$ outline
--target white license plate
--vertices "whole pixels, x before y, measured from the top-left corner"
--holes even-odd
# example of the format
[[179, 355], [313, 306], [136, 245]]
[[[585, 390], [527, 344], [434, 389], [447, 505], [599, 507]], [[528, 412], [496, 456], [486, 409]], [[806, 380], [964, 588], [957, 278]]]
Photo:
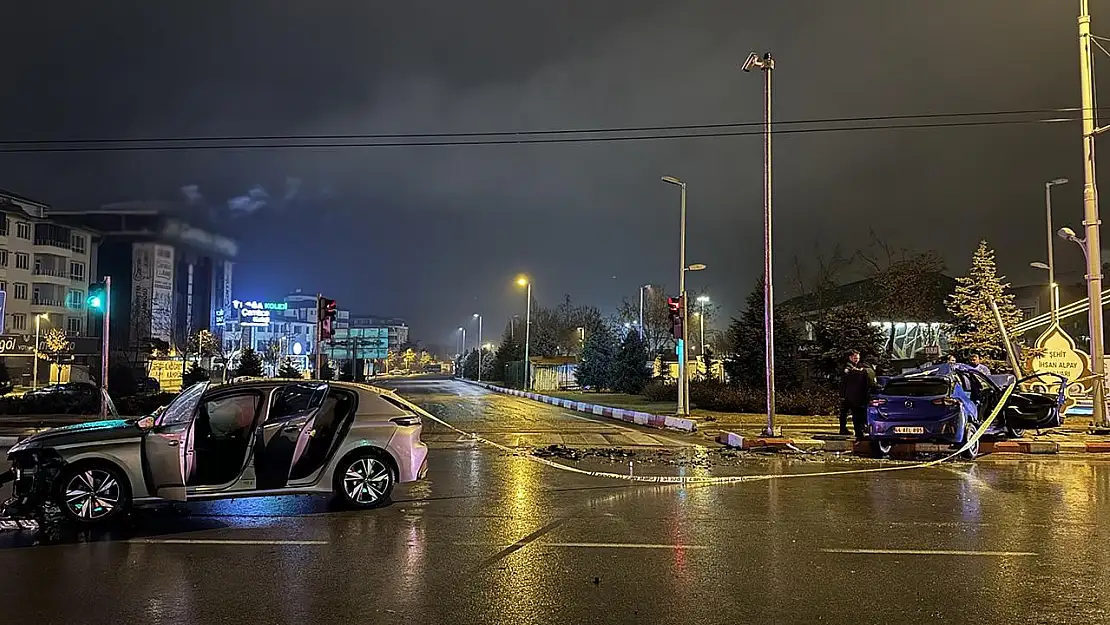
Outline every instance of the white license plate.
[[895, 434], [925, 434], [925, 427], [894, 427], [893, 430]]

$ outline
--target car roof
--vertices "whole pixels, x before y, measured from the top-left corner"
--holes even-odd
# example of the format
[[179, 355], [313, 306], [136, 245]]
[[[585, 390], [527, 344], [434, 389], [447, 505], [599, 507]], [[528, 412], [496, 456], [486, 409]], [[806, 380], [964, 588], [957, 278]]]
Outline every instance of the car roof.
[[259, 387], [270, 388], [295, 383], [325, 383], [332, 387], [343, 388], [350, 390], [368, 392], [380, 395], [387, 395], [396, 397], [396, 393], [392, 390], [363, 383], [329, 380], [315, 380], [299, 378], [255, 378], [246, 377], [242, 378], [234, 378], [226, 383], [213, 386], [213, 388], [238, 387]]

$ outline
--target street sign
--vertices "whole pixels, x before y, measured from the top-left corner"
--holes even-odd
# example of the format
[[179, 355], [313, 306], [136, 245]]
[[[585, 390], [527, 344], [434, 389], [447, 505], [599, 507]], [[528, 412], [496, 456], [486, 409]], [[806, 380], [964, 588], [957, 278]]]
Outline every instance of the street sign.
[[25, 335], [0, 335], [0, 355], [7, 356], [19, 355], [20, 356], [28, 356], [33, 354], [33, 346], [29, 337]]
[[925, 356], [930, 357], [936, 357], [940, 355], [940, 349], [939, 345], [934, 344], [932, 345], [926, 345], [924, 348], [924, 352]]

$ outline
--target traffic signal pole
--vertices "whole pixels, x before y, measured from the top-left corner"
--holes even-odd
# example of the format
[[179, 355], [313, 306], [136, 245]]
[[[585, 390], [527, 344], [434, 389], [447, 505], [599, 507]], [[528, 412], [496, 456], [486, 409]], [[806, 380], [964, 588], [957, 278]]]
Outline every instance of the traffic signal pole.
[[316, 379], [322, 379], [322, 354], [323, 342], [322, 338], [323, 334], [323, 313], [321, 305], [322, 297], [322, 293], [317, 293], [316, 302], [317, 319], [315, 336], [316, 344], [315, 350], [316, 354], [315, 361], [315, 373]]
[[111, 305], [111, 276], [105, 276], [103, 280], [105, 286], [104, 290], [102, 342], [101, 365], [102, 369], [101, 374], [101, 402], [100, 415], [102, 419], [108, 419], [108, 386], [109, 364], [110, 327]]

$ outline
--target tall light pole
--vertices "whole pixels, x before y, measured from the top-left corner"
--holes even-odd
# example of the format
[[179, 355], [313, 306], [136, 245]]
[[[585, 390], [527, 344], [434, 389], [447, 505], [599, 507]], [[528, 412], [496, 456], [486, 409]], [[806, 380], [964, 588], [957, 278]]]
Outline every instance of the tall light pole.
[[33, 378], [33, 390], [37, 389], [40, 352], [40, 323], [43, 318], [48, 319], [48, 315], [44, 312], [39, 314], [35, 315], [35, 332], [34, 355]]
[[705, 354], [705, 336], [704, 331], [706, 311], [705, 306], [710, 302], [710, 298], [705, 295], [697, 297], [697, 301], [700, 305], [700, 350], [704, 359]]
[[761, 57], [755, 52], [751, 52], [742, 67], [743, 71], [748, 72], [757, 68], [763, 71], [765, 81], [764, 92], [764, 306], [766, 385], [767, 424], [763, 435], [775, 436], [774, 352], [773, 324], [773, 274], [772, 251], [772, 78], [775, 62], [769, 51]]
[[639, 334], [642, 343], [645, 337], [644, 330], [644, 293], [645, 289], [651, 289], [651, 284], [641, 286], [639, 290]]
[[676, 355], [678, 359], [679, 371], [678, 406], [677, 415], [684, 416], [689, 415], [687, 361], [686, 344], [685, 338], [688, 326], [688, 308], [686, 300], [685, 275], [687, 270], [686, 257], [686, 184], [677, 178], [670, 176], [663, 176], [663, 181], [680, 187], [680, 272], [679, 293], [682, 309], [682, 336], [676, 338]]
[[[1059, 320], [1059, 286], [1050, 278], [1049, 282], [1050, 294], [1050, 315], [1052, 323], [1057, 323]], [[1052, 274], [1052, 269], [1049, 264], [1039, 261], [1029, 263], [1031, 267], [1037, 269], [1048, 270], [1050, 277]]]
[[1059, 304], [1057, 296], [1058, 291], [1055, 279], [1054, 262], [1054, 251], [1053, 246], [1054, 236], [1052, 214], [1051, 191], [1052, 187], [1068, 183], [1068, 178], [1058, 178], [1045, 183], [1045, 197], [1047, 232], [1047, 266], [1050, 290], [1050, 303], [1053, 322], [1059, 322], [1058, 314]]
[[526, 287], [526, 297], [527, 301], [526, 314], [526, 318], [524, 360], [524, 380], [525, 390], [531, 390], [530, 367], [529, 351], [530, 349], [530, 333], [531, 319], [530, 319], [532, 295], [531, 294], [532, 288], [530, 280], [524, 275], [517, 277], [516, 283], [520, 286]]
[[482, 342], [482, 315], [478, 313], [474, 313], [472, 317], [478, 319], [478, 337], [477, 341], [478, 349], [478, 364], [477, 381], [481, 381], [481, 372], [483, 351]]
[[1089, 310], [1089, 321], [1091, 340], [1091, 368], [1095, 378], [1094, 391], [1094, 422], [1100, 429], [1108, 426], [1105, 397], [1106, 380], [1102, 306], [1094, 304], [1101, 301], [1102, 288], [1100, 227], [1095, 160], [1095, 136], [1108, 128], [1097, 128], [1095, 114], [1091, 19], [1088, 0], [1080, 0], [1080, 14], [1078, 20], [1080, 51], [1080, 66], [1084, 168], [1084, 219], [1087, 265], [1088, 298], [1092, 304]]
[[465, 377], [465, 361], [466, 339], [466, 331], [464, 327], [459, 327], [458, 331], [460, 335], [460, 339], [461, 349], [459, 359], [460, 377]]

